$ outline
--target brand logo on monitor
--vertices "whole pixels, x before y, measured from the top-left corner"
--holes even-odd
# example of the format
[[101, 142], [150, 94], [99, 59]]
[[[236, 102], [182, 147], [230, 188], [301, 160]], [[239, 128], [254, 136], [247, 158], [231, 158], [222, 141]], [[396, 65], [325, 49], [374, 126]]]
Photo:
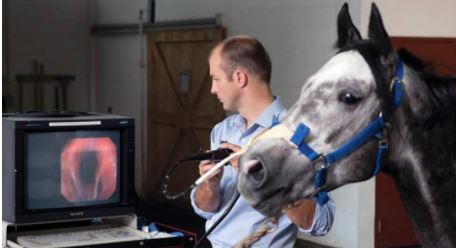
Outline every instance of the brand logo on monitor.
[[81, 211], [82, 212], [74, 212], [70, 213], [70, 216], [81, 216], [85, 213]]

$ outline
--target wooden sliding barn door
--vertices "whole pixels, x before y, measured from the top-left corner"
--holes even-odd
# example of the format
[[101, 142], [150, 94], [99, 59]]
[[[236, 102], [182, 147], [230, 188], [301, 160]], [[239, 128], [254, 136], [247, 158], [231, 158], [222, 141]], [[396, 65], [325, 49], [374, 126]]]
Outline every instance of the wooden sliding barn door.
[[[225, 113], [217, 98], [210, 93], [211, 84], [207, 59], [212, 48], [226, 36], [223, 28], [155, 32], [148, 35], [149, 67], [147, 101], [148, 106], [147, 141], [147, 164], [144, 177], [144, 186], [146, 193], [146, 198], [161, 201], [166, 201], [161, 192], [162, 181], [167, 171], [177, 160], [198, 152], [200, 148], [205, 149], [210, 149], [210, 133], [213, 126], [224, 118]], [[197, 164], [185, 165], [174, 172], [170, 185], [170, 191], [175, 192], [185, 189], [199, 176]], [[190, 208], [188, 196], [169, 202], [174, 205]]]

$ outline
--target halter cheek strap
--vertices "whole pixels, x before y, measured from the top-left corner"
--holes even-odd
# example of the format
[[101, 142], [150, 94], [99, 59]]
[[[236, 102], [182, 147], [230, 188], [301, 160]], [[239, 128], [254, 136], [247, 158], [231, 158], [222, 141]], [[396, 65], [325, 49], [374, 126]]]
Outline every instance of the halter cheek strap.
[[[371, 177], [375, 176], [380, 172], [382, 165], [382, 160], [388, 149], [388, 143], [386, 131], [389, 125], [380, 112], [379, 116], [366, 127], [345, 143], [338, 148], [331, 152], [326, 154], [321, 154], [312, 149], [305, 141], [305, 140], [310, 133], [310, 128], [303, 123], [299, 124], [294, 133], [290, 139], [291, 142], [296, 145], [300, 152], [306, 156], [314, 165], [320, 163], [321, 164], [316, 173], [314, 180], [314, 186], [319, 190], [326, 182], [327, 168], [331, 165], [352, 153], [372, 137], [379, 139], [375, 167], [372, 173]], [[396, 65], [396, 74], [391, 83], [391, 90], [393, 94], [393, 107], [395, 109], [401, 105], [403, 98], [403, 88], [402, 84], [403, 74], [403, 65], [399, 58], [398, 59]], [[327, 192], [320, 190], [316, 197], [317, 203], [321, 205], [325, 204], [329, 199]]]

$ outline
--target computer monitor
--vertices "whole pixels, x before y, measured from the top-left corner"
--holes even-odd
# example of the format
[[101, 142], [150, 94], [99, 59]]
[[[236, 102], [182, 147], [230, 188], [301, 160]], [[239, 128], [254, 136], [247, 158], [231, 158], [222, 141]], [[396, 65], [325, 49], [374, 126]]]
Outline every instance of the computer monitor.
[[2, 158], [2, 174], [3, 220], [14, 223], [37, 223], [78, 219], [97, 218], [134, 213], [136, 200], [136, 196], [134, 188], [134, 119], [128, 117], [90, 113], [79, 113], [70, 114], [40, 113], [3, 114]]

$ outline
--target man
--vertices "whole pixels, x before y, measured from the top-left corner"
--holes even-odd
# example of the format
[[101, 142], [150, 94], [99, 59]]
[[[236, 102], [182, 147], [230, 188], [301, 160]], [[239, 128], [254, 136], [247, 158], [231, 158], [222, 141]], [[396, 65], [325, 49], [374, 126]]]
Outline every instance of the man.
[[[230, 116], [213, 128], [211, 135], [211, 149], [229, 148], [236, 152], [253, 137], [260, 132], [271, 125], [273, 117], [280, 119], [285, 116], [286, 112], [278, 97], [273, 96], [269, 84], [271, 73], [271, 63], [268, 53], [259, 41], [253, 38], [245, 36], [238, 36], [227, 39], [216, 46], [212, 51], [209, 57], [210, 75], [212, 82], [211, 93], [217, 96], [225, 110], [239, 113]], [[302, 232], [317, 236], [326, 234], [332, 225], [334, 213], [334, 204], [332, 200], [320, 207], [312, 198], [296, 202], [279, 220], [278, 228], [273, 232], [268, 234], [255, 243], [253, 247], [293, 247], [298, 229]], [[215, 174], [201, 185], [192, 191], [191, 198], [195, 212], [207, 220], [206, 229], [210, 228], [221, 216], [236, 194], [237, 170], [237, 161], [231, 161], [231, 166], [227, 166]], [[250, 234], [256, 231], [266, 218], [247, 204], [242, 195], [227, 216], [211, 234], [209, 239], [214, 247], [231, 247]], [[202, 161], [199, 166], [199, 171], [201, 175], [210, 169], [214, 164], [209, 161]]]

